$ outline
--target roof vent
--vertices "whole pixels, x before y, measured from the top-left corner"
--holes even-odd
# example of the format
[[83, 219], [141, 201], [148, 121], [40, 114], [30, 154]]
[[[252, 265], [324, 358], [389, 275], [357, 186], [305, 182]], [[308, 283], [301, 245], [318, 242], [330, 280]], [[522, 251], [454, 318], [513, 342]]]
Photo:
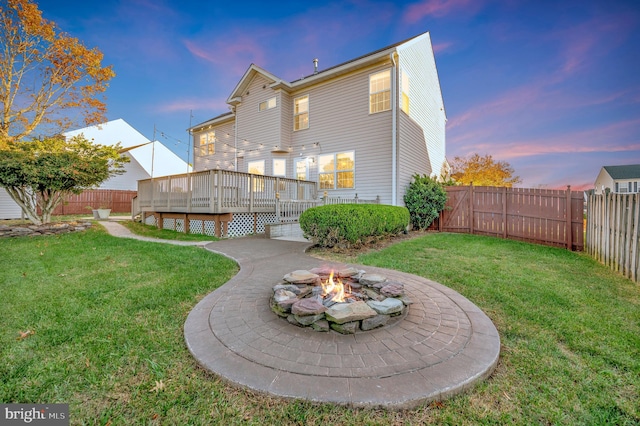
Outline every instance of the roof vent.
[[317, 58], [313, 60], [314, 66], [314, 74], [317, 74], [318, 72], [318, 60]]

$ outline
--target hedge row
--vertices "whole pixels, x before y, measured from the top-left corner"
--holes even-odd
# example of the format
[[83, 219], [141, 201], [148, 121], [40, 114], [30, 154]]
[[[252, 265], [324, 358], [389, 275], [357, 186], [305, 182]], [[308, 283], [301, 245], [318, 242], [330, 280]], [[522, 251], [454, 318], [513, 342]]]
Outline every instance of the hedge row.
[[406, 230], [409, 224], [409, 212], [405, 207], [371, 204], [339, 204], [319, 206], [307, 210], [300, 216], [299, 223], [306, 237], [323, 247], [343, 246], [348, 247], [356, 247], [369, 241], [400, 233]]

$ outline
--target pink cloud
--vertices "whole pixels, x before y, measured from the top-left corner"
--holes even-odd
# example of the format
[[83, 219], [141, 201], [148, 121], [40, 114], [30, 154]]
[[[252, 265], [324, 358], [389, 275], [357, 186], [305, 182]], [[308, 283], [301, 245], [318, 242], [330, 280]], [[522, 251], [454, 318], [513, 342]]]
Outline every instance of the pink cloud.
[[404, 12], [403, 21], [409, 24], [413, 24], [428, 16], [442, 17], [452, 13], [456, 13], [461, 11], [468, 12], [474, 12], [480, 8], [482, 2], [477, 0], [423, 0], [423, 1], [409, 5]]
[[517, 141], [506, 144], [494, 145], [493, 150], [498, 149], [501, 158], [508, 159], [548, 154], [575, 153], [620, 152], [627, 152], [640, 151], [640, 139], [636, 136], [631, 136], [632, 140], [628, 143], [630, 135], [637, 135], [640, 127], [640, 118], [612, 123], [599, 127], [571, 132], [548, 137]]
[[438, 43], [433, 45], [434, 54], [435, 53], [440, 53], [448, 50], [453, 46], [453, 42], [444, 42], [442, 43]]
[[183, 42], [188, 51], [194, 56], [212, 64], [219, 65], [225, 65], [229, 70], [235, 74], [242, 74], [252, 62], [260, 66], [264, 66], [266, 54], [264, 50], [256, 40], [245, 36], [244, 37], [232, 38], [223, 40], [219, 39], [215, 42], [204, 47], [205, 43], [191, 40], [184, 40]]
[[155, 111], [162, 113], [184, 112], [194, 110], [201, 110], [218, 111], [227, 110], [227, 106], [226, 99], [221, 98], [217, 99], [198, 98], [196, 99], [181, 99], [173, 100], [169, 102], [161, 104], [155, 106]]
[[634, 30], [636, 24], [630, 16], [615, 14], [599, 14], [598, 16], [590, 20], [571, 27], [564, 28], [550, 32], [542, 37], [553, 43], [557, 43], [559, 47], [559, 59], [561, 64], [553, 78], [562, 81], [598, 62], [613, 48], [623, 42]]

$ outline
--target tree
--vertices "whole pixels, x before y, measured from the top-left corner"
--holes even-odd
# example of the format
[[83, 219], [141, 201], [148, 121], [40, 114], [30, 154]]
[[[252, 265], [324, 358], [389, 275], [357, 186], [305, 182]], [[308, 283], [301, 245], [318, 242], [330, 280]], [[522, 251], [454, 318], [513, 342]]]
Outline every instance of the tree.
[[451, 165], [451, 176], [457, 183], [462, 185], [491, 186], [500, 186], [511, 187], [515, 184], [520, 183], [521, 179], [517, 176], [513, 176], [514, 170], [507, 161], [494, 161], [491, 155], [480, 156], [477, 152], [467, 159], [462, 157], [455, 157]]
[[412, 181], [406, 191], [404, 197], [405, 204], [410, 214], [410, 219], [412, 226], [416, 229], [427, 229], [439, 215], [445, 206], [447, 198], [447, 194], [442, 184], [435, 179], [425, 175], [414, 174]]
[[43, 18], [38, 6], [28, 0], [6, 0], [0, 6], [0, 101], [2, 105], [0, 128], [0, 150], [10, 141], [19, 141], [33, 134], [37, 128], [41, 134], [59, 134], [77, 124], [75, 119], [69, 118], [73, 113], [82, 115], [87, 126], [105, 122], [106, 106], [98, 97], [107, 89], [109, 80], [115, 76], [111, 66], [105, 67], [101, 65], [103, 54], [97, 49], [88, 49], [77, 39], [59, 31], [54, 23]]
[[124, 165], [130, 158], [119, 155], [120, 145], [104, 146], [93, 143], [80, 136], [69, 139], [59, 138], [18, 142], [10, 141], [4, 150], [0, 150], [0, 187], [4, 187], [30, 220], [37, 225], [51, 222], [51, 212], [70, 194], [78, 194], [84, 190], [97, 186], [110, 177], [124, 173]]

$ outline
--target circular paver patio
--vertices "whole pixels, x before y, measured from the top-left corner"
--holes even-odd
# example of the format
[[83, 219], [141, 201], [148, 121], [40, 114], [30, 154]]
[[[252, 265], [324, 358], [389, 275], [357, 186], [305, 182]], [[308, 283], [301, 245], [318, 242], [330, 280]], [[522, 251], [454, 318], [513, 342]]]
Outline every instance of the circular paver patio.
[[457, 394], [490, 375], [498, 362], [500, 342], [496, 328], [483, 312], [460, 294], [438, 283], [409, 274], [367, 266], [351, 265], [404, 283], [406, 293], [413, 302], [405, 318], [391, 326], [352, 335], [343, 335], [332, 331], [323, 333], [295, 326], [276, 316], [268, 306], [273, 284], [278, 283], [287, 272], [332, 264], [303, 254], [309, 243], [270, 240], [262, 238], [244, 238], [207, 244], [207, 249], [225, 254], [238, 262], [242, 269], [233, 279], [205, 297], [189, 314], [184, 328], [186, 344], [201, 366], [233, 384], [282, 397], [359, 406], [380, 406], [390, 408], [407, 408]]

